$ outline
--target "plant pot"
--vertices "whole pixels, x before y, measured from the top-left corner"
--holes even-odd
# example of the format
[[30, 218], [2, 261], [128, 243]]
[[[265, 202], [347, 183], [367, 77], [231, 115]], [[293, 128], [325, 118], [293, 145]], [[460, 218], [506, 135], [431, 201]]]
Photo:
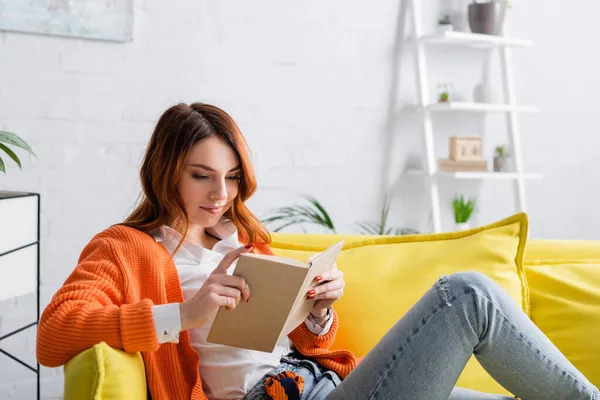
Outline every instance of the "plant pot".
[[469, 222], [464, 222], [460, 223], [455, 223], [454, 228], [455, 231], [461, 231], [470, 229], [471, 227]]
[[496, 35], [501, 35], [504, 22], [506, 6], [503, 1], [490, 1], [485, 3], [471, 3], [468, 7], [468, 17], [470, 29], [474, 33]]
[[454, 29], [453, 25], [451, 24], [438, 24], [436, 28], [436, 32], [439, 34], [442, 34], [446, 32], [453, 31]]
[[508, 159], [504, 157], [500, 158], [501, 157], [494, 157], [493, 164], [493, 168], [494, 172], [509, 172]]

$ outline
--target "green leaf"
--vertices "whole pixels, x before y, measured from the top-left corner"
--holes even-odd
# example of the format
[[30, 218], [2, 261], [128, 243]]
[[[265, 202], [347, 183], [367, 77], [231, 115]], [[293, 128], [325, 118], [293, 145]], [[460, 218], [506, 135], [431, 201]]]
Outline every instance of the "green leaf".
[[31, 154], [35, 155], [35, 154], [29, 145], [22, 139], [18, 136], [16, 134], [4, 131], [0, 131], [0, 142], [3, 142], [23, 149], [27, 151]]
[[415, 229], [409, 228], [397, 228], [396, 233], [396, 235], [406, 235], [419, 234], [419, 231]]
[[2, 158], [0, 158], [0, 171], [4, 173], [5, 173], [5, 169], [4, 160], [3, 162]]
[[278, 232], [287, 227], [296, 224], [300, 226], [305, 233], [306, 231], [302, 224], [313, 224], [321, 226], [335, 233], [336, 232], [330, 217], [317, 200], [309, 196], [304, 197], [311, 204], [308, 206], [299, 205], [282, 207], [272, 211], [266, 218], [261, 221], [266, 224], [279, 223], [284, 223], [278, 227], [273, 231]]
[[464, 196], [460, 195], [462, 196], [457, 196], [453, 199], [452, 204], [453, 209], [456, 223], [461, 223], [468, 222], [473, 213], [475, 209], [476, 204], [474, 199], [465, 200]]
[[323, 206], [313, 197], [308, 197], [308, 199], [321, 213], [325, 220], [327, 227], [328, 227], [334, 232], [335, 232], [335, 228], [331, 218]]
[[4, 151], [10, 157], [16, 162], [19, 167], [20, 169], [21, 167], [21, 163], [17, 155], [9, 148], [5, 145], [1, 143], [0, 144], [0, 149]]
[[313, 210], [308, 207], [304, 206], [299, 206], [296, 208], [296, 212], [300, 215], [302, 215], [308, 218], [308, 219], [312, 219], [322, 224], [326, 224], [325, 220], [317, 213]]
[[369, 221], [365, 222], [361, 222], [357, 223], [360, 229], [360, 233], [368, 235], [376, 235], [378, 232], [378, 226], [376, 223]]

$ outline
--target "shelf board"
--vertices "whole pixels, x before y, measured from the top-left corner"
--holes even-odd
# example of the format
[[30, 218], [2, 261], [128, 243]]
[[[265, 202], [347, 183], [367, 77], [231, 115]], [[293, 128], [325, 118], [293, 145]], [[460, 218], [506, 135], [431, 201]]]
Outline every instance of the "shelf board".
[[[466, 179], [510, 180], [514, 180], [519, 178], [520, 174], [513, 172], [472, 172], [468, 171], [450, 172], [438, 171], [435, 175], [443, 178]], [[539, 179], [543, 178], [543, 175], [538, 173], [523, 173], [523, 179]], [[422, 170], [408, 170], [407, 173], [411, 175], [426, 175], [426, 171]]]
[[427, 108], [432, 111], [456, 111], [479, 112], [531, 112], [529, 113], [537, 112], [537, 108], [530, 106], [510, 105], [506, 104], [486, 103], [451, 102], [442, 102], [428, 105]]
[[420, 40], [425, 43], [430, 44], [449, 44], [464, 45], [478, 47], [493, 47], [500, 46], [523, 47], [529, 47], [533, 46], [532, 40], [513, 38], [495, 35], [478, 34], [466, 32], [449, 31], [449, 32], [438, 33], [421, 36]]

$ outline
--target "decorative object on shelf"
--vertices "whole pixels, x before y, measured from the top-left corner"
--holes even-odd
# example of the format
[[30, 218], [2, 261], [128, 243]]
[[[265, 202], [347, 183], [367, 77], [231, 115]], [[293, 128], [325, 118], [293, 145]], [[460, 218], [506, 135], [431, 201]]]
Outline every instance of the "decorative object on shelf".
[[[16, 153], [7, 146], [9, 145], [14, 146], [25, 150], [34, 156], [35, 154], [29, 145], [25, 141], [15, 134], [10, 132], [0, 131], [0, 155], [3, 153], [7, 154], [21, 169], [21, 162], [19, 158]], [[0, 158], [0, 172], [6, 173], [5, 167], [5, 163], [1, 156]]]
[[479, 83], [475, 85], [473, 92], [473, 98], [474, 102], [479, 103], [493, 104], [497, 102], [493, 87], [489, 84], [483, 82], [479, 82]]
[[504, 23], [505, 13], [507, 6], [504, 0], [490, 0], [485, 2], [479, 3], [474, 0], [468, 7], [468, 17], [470, 29], [474, 33], [496, 35], [501, 35]]
[[458, 161], [464, 161], [481, 160], [483, 159], [482, 152], [482, 139], [479, 137], [464, 137], [454, 136], [449, 138], [450, 155], [450, 159]]
[[509, 172], [509, 168], [508, 163], [509, 154], [507, 146], [497, 146], [494, 151], [493, 168], [494, 172]]
[[132, 41], [134, 11], [134, 0], [109, 1], [87, 0], [70, 1], [66, 0], [23, 0], [19, 1], [9, 0], [0, 0], [0, 9], [2, 13], [0, 20], [0, 30], [13, 31], [49, 35], [54, 35], [124, 42]]
[[444, 15], [444, 17], [439, 20], [438, 24], [436, 29], [437, 33], [441, 34], [445, 32], [451, 31], [455, 30], [449, 15]]
[[452, 85], [447, 83], [442, 83], [437, 85], [438, 87], [438, 102], [442, 103], [446, 103], [449, 102], [452, 97], [451, 94], [452, 89]]
[[482, 152], [482, 139], [479, 137], [465, 137], [452, 136], [449, 141], [449, 159], [438, 159], [438, 169], [443, 172], [459, 172], [463, 171], [476, 172], [487, 172], [488, 168], [487, 163], [483, 157]]
[[[31, 320], [20, 327], [13, 327], [9, 332], [4, 331], [0, 337], [0, 344], [4, 339], [18, 340], [19, 334], [25, 330], [36, 329], [40, 316], [40, 196], [36, 193], [8, 192], [0, 191], [0, 219], [2, 228], [0, 228], [0, 271], [2, 275], [0, 282], [0, 301], [18, 298], [25, 295], [36, 294], [37, 300], [37, 309], [35, 314], [31, 313]], [[34, 349], [30, 349], [33, 356], [22, 360], [23, 353], [19, 351], [19, 356], [0, 348], [0, 357], [3, 362], [11, 362], [5, 356], [36, 374], [37, 378], [37, 399], [40, 400], [40, 367], [38, 363], [30, 364], [29, 359], [34, 359]], [[32, 395], [26, 398], [34, 398]], [[22, 342], [26, 342], [25, 337]]]
[[472, 198], [467, 200], [462, 196], [455, 196], [452, 201], [452, 205], [454, 214], [455, 226], [455, 230], [465, 230], [470, 228], [470, 224], [469, 221], [473, 214], [475, 210], [476, 203], [475, 198]]
[[448, 91], [444, 91], [439, 94], [439, 98], [438, 101], [441, 102], [448, 102], [449, 100], [449, 93]]

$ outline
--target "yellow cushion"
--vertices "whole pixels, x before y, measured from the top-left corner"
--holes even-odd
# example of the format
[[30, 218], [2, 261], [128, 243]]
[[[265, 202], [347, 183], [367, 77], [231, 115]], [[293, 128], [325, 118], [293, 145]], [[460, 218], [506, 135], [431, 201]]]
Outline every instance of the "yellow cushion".
[[[356, 236], [273, 234], [273, 251], [278, 255], [291, 257], [306, 261], [309, 256], [324, 249], [341, 238], [345, 238], [345, 245], [338, 259], [338, 266], [343, 272], [347, 284], [344, 296], [334, 306], [340, 318], [340, 324], [335, 347], [348, 349], [361, 356], [367, 353], [393, 325], [434, 283], [440, 276], [462, 271], [479, 271], [494, 279], [528, 313], [528, 294], [523, 267], [523, 256], [527, 235], [528, 220], [526, 213], [520, 213], [499, 222], [465, 231], [436, 234], [374, 237]], [[506, 390], [493, 380], [473, 357], [458, 382], [460, 386], [487, 392], [509, 394]], [[306, 239], [310, 240], [310, 244], [305, 244]]]
[[128, 353], [113, 348], [102, 342], [72, 358], [64, 367], [65, 382], [64, 391], [64, 400], [81, 400], [85, 399], [96, 400], [147, 400], [147, 389], [144, 363], [140, 353]]
[[536, 324], [577, 368], [593, 383], [600, 387], [600, 318], [600, 241], [545, 241], [537, 240], [529, 244], [526, 253], [526, 273], [529, 284], [531, 300], [531, 317]]

